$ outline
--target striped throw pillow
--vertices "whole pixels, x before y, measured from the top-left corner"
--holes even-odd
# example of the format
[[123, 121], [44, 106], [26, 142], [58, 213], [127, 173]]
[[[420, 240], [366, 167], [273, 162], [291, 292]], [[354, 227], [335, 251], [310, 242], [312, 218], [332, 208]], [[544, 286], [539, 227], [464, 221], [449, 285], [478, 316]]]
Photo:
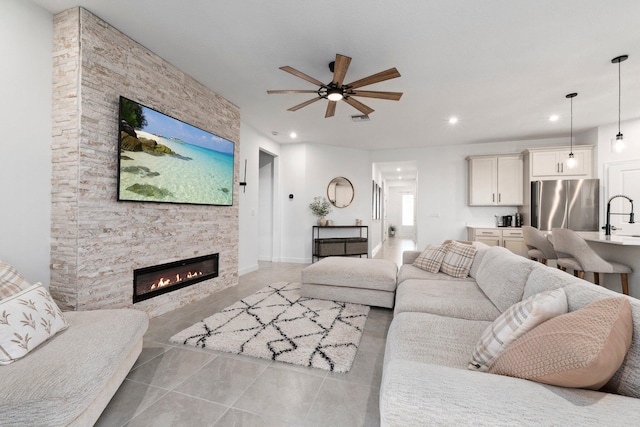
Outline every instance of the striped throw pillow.
[[458, 278], [463, 278], [467, 277], [474, 259], [477, 248], [474, 246], [453, 241], [447, 245], [447, 251], [442, 261], [440, 271], [451, 276]]
[[9, 297], [26, 289], [31, 286], [15, 268], [9, 264], [0, 261], [0, 300]]
[[447, 245], [430, 245], [416, 258], [412, 265], [416, 267], [432, 273], [438, 273], [440, 269], [442, 262], [447, 251]]
[[473, 353], [467, 369], [485, 372], [489, 370], [497, 357], [505, 351], [510, 344], [530, 330], [550, 319], [568, 312], [567, 298], [563, 287], [534, 295], [527, 299], [513, 305], [500, 315], [483, 333]]

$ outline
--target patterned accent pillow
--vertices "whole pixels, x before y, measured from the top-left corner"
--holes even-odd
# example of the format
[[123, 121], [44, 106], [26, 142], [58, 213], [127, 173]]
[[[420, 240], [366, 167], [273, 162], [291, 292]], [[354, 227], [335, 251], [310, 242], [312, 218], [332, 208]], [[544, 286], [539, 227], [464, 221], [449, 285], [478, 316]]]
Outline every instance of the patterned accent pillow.
[[440, 269], [443, 260], [447, 250], [447, 245], [428, 245], [425, 249], [415, 260], [412, 265], [416, 267], [427, 271], [433, 273], [437, 273]]
[[0, 261], [0, 300], [13, 295], [30, 287], [31, 286], [15, 268], [9, 264]]
[[513, 305], [500, 315], [483, 333], [473, 353], [468, 369], [484, 372], [488, 371], [495, 359], [515, 340], [542, 323], [554, 317], [568, 312], [568, 305], [565, 291], [563, 288], [539, 293]]
[[443, 259], [440, 270], [444, 273], [457, 278], [463, 278], [467, 277], [475, 256], [477, 249], [475, 246], [464, 244], [453, 241], [447, 245], [447, 251]]
[[7, 365], [23, 357], [39, 345], [68, 327], [68, 323], [44, 286], [39, 282], [27, 289], [0, 301], [0, 365]]
[[613, 297], [594, 302], [581, 309], [548, 320], [513, 342], [496, 360], [488, 372], [532, 380], [541, 383], [565, 387], [584, 388], [596, 390], [604, 386], [620, 367], [624, 360], [631, 344], [633, 333], [633, 323], [631, 307], [628, 299], [621, 297]]

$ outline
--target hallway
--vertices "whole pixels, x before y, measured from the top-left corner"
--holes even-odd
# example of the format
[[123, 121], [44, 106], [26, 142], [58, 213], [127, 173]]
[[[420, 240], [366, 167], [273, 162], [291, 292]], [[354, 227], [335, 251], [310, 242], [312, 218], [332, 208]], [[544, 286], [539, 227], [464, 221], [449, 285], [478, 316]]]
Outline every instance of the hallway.
[[393, 261], [400, 267], [402, 264], [402, 252], [409, 250], [416, 250], [416, 243], [412, 239], [397, 237], [389, 237], [382, 245], [381, 249], [378, 252], [373, 258], [376, 259], [385, 259]]

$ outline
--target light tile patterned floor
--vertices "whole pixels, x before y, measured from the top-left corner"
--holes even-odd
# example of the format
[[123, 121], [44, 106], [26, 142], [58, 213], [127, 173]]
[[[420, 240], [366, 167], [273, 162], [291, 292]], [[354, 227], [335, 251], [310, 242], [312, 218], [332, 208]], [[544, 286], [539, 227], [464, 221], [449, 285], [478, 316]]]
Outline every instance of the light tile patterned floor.
[[[377, 308], [371, 309], [356, 358], [350, 372], [342, 374], [260, 359], [170, 344], [169, 339], [173, 334], [211, 315], [272, 282], [283, 281], [299, 281], [303, 264], [261, 263], [259, 270], [240, 277], [238, 286], [151, 320], [145, 339], [143, 352], [126, 379], [98, 421], [97, 426], [373, 426], [379, 425], [378, 399], [384, 353], [385, 337], [392, 318], [392, 310]], [[395, 238], [388, 241], [376, 258], [384, 258], [400, 263], [402, 250], [414, 248], [413, 242]]]

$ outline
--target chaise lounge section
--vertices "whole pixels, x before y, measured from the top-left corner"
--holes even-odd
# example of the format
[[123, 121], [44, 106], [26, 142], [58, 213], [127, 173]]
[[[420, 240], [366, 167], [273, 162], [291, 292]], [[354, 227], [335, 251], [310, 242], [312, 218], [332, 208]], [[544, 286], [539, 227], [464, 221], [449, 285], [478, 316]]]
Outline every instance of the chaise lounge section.
[[[405, 252], [402, 266], [399, 272], [394, 317], [388, 332], [380, 396], [381, 426], [470, 425], [504, 426], [523, 425], [632, 425], [637, 423], [637, 415], [640, 411], [640, 302], [516, 255], [505, 249], [473, 242], [477, 252], [467, 278], [457, 279], [441, 273], [429, 273], [410, 264], [421, 254], [417, 251]], [[620, 367], [600, 391], [556, 386], [529, 380], [468, 369], [473, 354], [483, 333], [498, 316], [514, 304], [545, 291], [549, 291], [564, 288], [569, 313], [575, 312], [594, 302], [613, 297], [626, 298], [631, 306], [633, 329], [630, 347]]]

